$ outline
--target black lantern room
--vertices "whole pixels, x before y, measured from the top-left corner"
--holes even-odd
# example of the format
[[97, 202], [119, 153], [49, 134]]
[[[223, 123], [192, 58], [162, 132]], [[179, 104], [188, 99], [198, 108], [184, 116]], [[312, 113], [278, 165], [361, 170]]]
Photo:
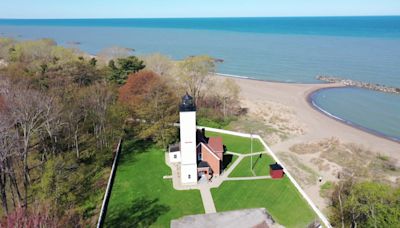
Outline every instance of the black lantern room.
[[196, 108], [192, 97], [187, 93], [182, 97], [182, 102], [180, 106], [180, 110], [181, 112], [185, 112], [196, 111]]

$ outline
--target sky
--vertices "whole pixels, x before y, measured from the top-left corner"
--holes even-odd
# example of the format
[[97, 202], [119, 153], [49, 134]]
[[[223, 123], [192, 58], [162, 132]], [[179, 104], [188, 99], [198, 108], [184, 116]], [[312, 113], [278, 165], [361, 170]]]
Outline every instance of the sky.
[[266, 17], [287, 16], [350, 16], [373, 15], [400, 15], [400, 0], [0, 0], [0, 18], [170, 18], [193, 17], [253, 17], [262, 16]]

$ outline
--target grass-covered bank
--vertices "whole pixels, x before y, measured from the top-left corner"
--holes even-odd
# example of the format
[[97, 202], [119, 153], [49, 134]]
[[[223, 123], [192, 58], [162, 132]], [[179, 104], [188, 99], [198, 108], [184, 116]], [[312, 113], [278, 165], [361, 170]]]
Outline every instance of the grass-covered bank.
[[285, 177], [286, 178], [278, 180], [272, 179], [244, 181], [229, 181], [225, 182], [218, 188], [211, 189], [217, 212], [242, 209], [255, 208], [266, 208], [267, 210], [278, 223], [287, 227], [305, 227], [316, 218], [316, 216], [303, 198], [292, 184], [289, 179]]
[[187, 215], [204, 213], [203, 205], [201, 199], [199, 190], [182, 191], [178, 191], [173, 188], [171, 180], [162, 179], [164, 175], [170, 175], [171, 171], [164, 161], [164, 152], [150, 144], [140, 143], [132, 141], [126, 141], [123, 146], [109, 203], [105, 223], [106, 227], [136, 227], [140, 226], [169, 227], [170, 220], [178, 218]]

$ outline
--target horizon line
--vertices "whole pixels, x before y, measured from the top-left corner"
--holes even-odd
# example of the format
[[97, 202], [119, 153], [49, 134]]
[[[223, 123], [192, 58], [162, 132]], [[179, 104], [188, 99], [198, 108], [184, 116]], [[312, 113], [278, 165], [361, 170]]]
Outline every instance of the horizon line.
[[0, 18], [0, 20], [85, 20], [108, 19], [216, 19], [243, 18], [304, 18], [327, 17], [381, 17], [400, 17], [400, 13], [399, 15], [311, 15], [307, 16], [301, 15], [287, 16], [224, 16], [218, 17], [220, 16], [205, 17], [199, 16], [201, 17], [90, 17], [84, 18], [86, 17], [78, 18], [23, 18]]

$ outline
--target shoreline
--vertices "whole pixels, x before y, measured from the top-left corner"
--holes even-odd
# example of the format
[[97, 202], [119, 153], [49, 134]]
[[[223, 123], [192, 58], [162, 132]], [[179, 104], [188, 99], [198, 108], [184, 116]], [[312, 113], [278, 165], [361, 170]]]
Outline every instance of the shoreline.
[[215, 73], [216, 76], [236, 79], [256, 81], [262, 82], [291, 85], [307, 85], [316, 86], [316, 88], [309, 91], [307, 91], [306, 98], [305, 100], [312, 109], [337, 122], [353, 128], [359, 131], [361, 131], [380, 138], [388, 140], [392, 142], [399, 143], [400, 145], [400, 138], [390, 136], [384, 133], [352, 122], [352, 121], [344, 119], [334, 115], [321, 107], [317, 105], [312, 97], [314, 95], [320, 91], [328, 89], [341, 88], [353, 88], [342, 84], [325, 82], [317, 83], [311, 83], [291, 82], [287, 82], [268, 80], [258, 79], [246, 76], [227, 74], [219, 73]]
[[[259, 79], [248, 76], [237, 75], [231, 74], [218, 73], [214, 73], [216, 76], [225, 77], [236, 79], [243, 79], [255, 81], [266, 82], [276, 83], [289, 84], [296, 84], [311, 85], [330, 84], [336, 84], [322, 81], [317, 81], [314, 83], [305, 83], [293, 81], [285, 81], [271, 80]], [[344, 85], [343, 87], [345, 87]]]
[[314, 95], [319, 92], [327, 89], [342, 88], [355, 88], [357, 87], [352, 87], [344, 86], [342, 87], [338, 87], [320, 88], [310, 92], [307, 96], [307, 102], [311, 108], [312, 107], [315, 110], [334, 120], [335, 120], [340, 123], [345, 124], [352, 127], [356, 129], [373, 135], [382, 138], [395, 142], [400, 144], [400, 138], [390, 136], [384, 133], [355, 123], [349, 120], [344, 119], [337, 116], [329, 112], [316, 104], [314, 99], [313, 98]]
[[400, 161], [399, 145], [399, 141], [386, 137], [382, 134], [374, 134], [373, 132], [339, 120], [317, 109], [310, 101], [309, 97], [313, 92], [330, 88], [342, 88], [347, 87], [339, 83], [300, 84], [296, 83], [270, 82], [263, 80], [258, 80], [248, 79], [244, 77], [232, 77], [225, 75], [215, 75], [220, 78], [231, 78], [237, 83], [241, 90], [242, 101], [245, 107], [249, 108], [250, 113], [256, 114], [260, 112], [269, 113], [270, 111], [268, 105], [272, 103], [280, 104], [292, 110], [296, 117], [296, 122], [303, 126], [304, 133], [294, 136], [289, 139], [273, 144], [274, 150], [279, 150], [288, 149], [288, 145], [311, 142], [334, 137], [343, 142], [355, 143], [364, 146], [372, 151], [388, 155]]
[[[269, 146], [285, 164], [290, 171], [296, 175], [296, 179], [320, 209], [325, 209], [329, 206], [329, 202], [319, 194], [321, 185], [327, 181], [338, 182], [337, 175], [348, 167], [339, 160], [330, 160], [321, 156], [321, 151], [314, 153], [306, 153], [299, 154], [292, 151], [293, 146], [300, 145], [315, 145], [331, 140], [337, 141], [342, 145], [355, 145], [367, 154], [359, 154], [359, 159], [375, 159], [380, 156], [385, 156], [396, 165], [400, 165], [400, 142], [392, 140], [382, 135], [378, 135], [339, 120], [312, 105], [311, 95], [317, 91], [332, 88], [342, 88], [347, 87], [339, 83], [301, 84], [278, 82], [270, 82], [262, 80], [251, 80], [241, 77], [216, 76], [221, 79], [230, 77], [237, 83], [241, 90], [240, 94], [242, 106], [248, 108], [249, 118], [260, 121], [257, 127], [266, 129], [264, 139], [270, 138]], [[289, 135], [285, 139], [274, 141], [276, 135], [267, 131], [271, 126], [275, 129], [289, 130], [284, 133]], [[318, 177], [323, 177], [323, 183], [318, 182]], [[334, 154], [331, 156], [340, 156], [340, 154]], [[389, 174], [389, 178], [395, 178]]]

